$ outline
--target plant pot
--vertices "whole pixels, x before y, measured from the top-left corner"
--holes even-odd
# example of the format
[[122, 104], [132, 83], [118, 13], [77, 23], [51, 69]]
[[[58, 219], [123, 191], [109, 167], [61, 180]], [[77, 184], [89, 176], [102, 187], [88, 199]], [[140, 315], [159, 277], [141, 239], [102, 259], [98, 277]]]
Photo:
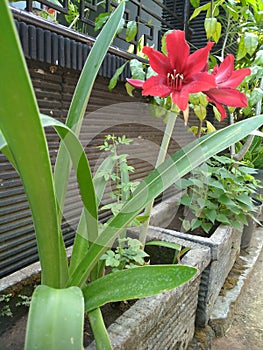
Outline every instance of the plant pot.
[[[198, 299], [198, 294], [202, 271], [203, 271], [210, 261], [210, 255], [209, 248], [188, 242], [167, 233], [163, 229], [151, 228], [148, 235], [148, 240], [163, 240], [178, 243], [184, 246], [187, 245], [192, 248], [182, 259], [182, 264], [186, 264], [192, 266], [196, 266], [200, 272], [189, 282], [173, 290], [150, 297], [139, 300], [128, 310], [113, 323], [108, 329], [113, 348], [119, 350], [174, 349], [182, 350], [186, 349], [194, 334], [195, 326], [195, 318]], [[163, 256], [164, 248], [154, 247], [155, 251], [155, 262], [159, 264]], [[96, 349], [94, 342], [85, 349], [92, 350]], [[134, 237], [134, 231], [130, 234]]]
[[[201, 280], [196, 319], [196, 325], [201, 328], [205, 327], [208, 323], [213, 307], [221, 289], [235, 261], [239, 255], [240, 250], [241, 234], [240, 232], [228, 226], [220, 225], [212, 235], [208, 238], [184, 233], [169, 229], [164, 231], [170, 235], [181, 239], [193, 245], [193, 243], [204, 246], [209, 247], [211, 256], [211, 260], [210, 263], [203, 272]], [[165, 203], [161, 203], [161, 205], [155, 207], [154, 216], [154, 223], [159, 225], [159, 222], [163, 225], [163, 211], [165, 207]], [[174, 214], [173, 217], [166, 218], [170, 228], [174, 221], [178, 222], [178, 218]], [[170, 200], [169, 207], [174, 206], [176, 212], [178, 207], [175, 201], [173, 206]], [[158, 216], [160, 221], [158, 222]]]
[[[263, 169], [257, 169], [257, 173], [253, 175], [255, 176], [254, 177], [258, 180], [260, 180], [260, 186], [262, 186], [262, 187], [257, 189], [258, 194], [262, 196], [263, 197]], [[260, 214], [259, 212], [258, 220], [261, 222], [263, 222], [263, 210], [261, 210]]]
[[[257, 224], [251, 217], [247, 217], [248, 225], [244, 225], [244, 228], [242, 233], [241, 242], [241, 248], [243, 249], [249, 247], [252, 236], [254, 231], [255, 231]], [[255, 215], [254, 215], [257, 220], [259, 220], [262, 210], [262, 201], [258, 200], [253, 198], [253, 204], [257, 207], [257, 211]]]

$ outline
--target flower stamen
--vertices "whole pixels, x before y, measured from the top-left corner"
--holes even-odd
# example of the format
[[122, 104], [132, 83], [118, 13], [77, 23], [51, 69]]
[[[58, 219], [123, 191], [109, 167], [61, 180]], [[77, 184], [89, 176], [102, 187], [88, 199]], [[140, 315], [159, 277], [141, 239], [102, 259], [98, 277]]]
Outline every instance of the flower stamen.
[[175, 69], [173, 73], [168, 73], [167, 76], [167, 84], [170, 88], [172, 90], [180, 91], [182, 88], [183, 81], [184, 77], [183, 74], [176, 73], [176, 71]]

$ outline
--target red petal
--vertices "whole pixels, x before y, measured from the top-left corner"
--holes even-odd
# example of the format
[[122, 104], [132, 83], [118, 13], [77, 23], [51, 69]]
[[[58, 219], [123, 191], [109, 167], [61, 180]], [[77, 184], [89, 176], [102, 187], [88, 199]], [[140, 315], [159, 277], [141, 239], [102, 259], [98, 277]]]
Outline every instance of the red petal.
[[234, 71], [228, 80], [220, 84], [220, 89], [221, 87], [228, 88], [232, 88], [234, 89], [238, 87], [245, 77], [251, 74], [251, 70], [248, 68], [244, 68], [246, 69], [241, 69]]
[[186, 63], [184, 74], [185, 78], [190, 78], [192, 74], [196, 74], [202, 71], [206, 66], [208, 60], [208, 56], [211, 49], [214, 44], [213, 42], [208, 42], [210, 43], [207, 43], [206, 47], [197, 50], [192, 54], [191, 54], [187, 60], [187, 65]]
[[146, 81], [135, 79], [126, 79], [128, 83], [137, 88], [142, 88], [145, 82]]
[[216, 108], [217, 108], [221, 115], [221, 117], [220, 121], [221, 121], [225, 119], [227, 115], [226, 110], [222, 104], [216, 103], [215, 104]]
[[188, 103], [189, 95], [186, 90], [184, 93], [181, 89], [181, 91], [173, 91], [171, 95], [172, 99], [172, 102], [178, 106], [180, 110], [184, 111], [185, 110], [187, 109]]
[[193, 80], [183, 86], [183, 90], [187, 90], [189, 94], [190, 93], [196, 93], [204, 91], [207, 91], [216, 87], [215, 78], [214, 76], [205, 72], [201, 73], [199, 73], [194, 76], [193, 75]]
[[212, 89], [207, 92], [206, 93], [209, 98], [213, 101], [219, 103], [229, 106], [238, 107], [246, 107], [247, 105], [247, 99], [245, 95], [239, 91], [234, 89], [226, 88], [215, 88], [217, 89]]
[[168, 55], [172, 69], [176, 69], [176, 72], [180, 74], [183, 73], [185, 65], [186, 62], [190, 52], [190, 48], [185, 39], [185, 35], [184, 31], [176, 30], [173, 31], [166, 36], [166, 44]]
[[216, 73], [216, 80], [217, 84], [223, 83], [229, 79], [234, 70], [234, 56], [230, 54], [229, 54], [220, 65]]
[[150, 65], [155, 72], [161, 75], [166, 77], [168, 73], [172, 71], [172, 69], [168, 57], [163, 54], [162, 53], [147, 46], [145, 46], [142, 51], [142, 52], [148, 56]]
[[170, 88], [166, 85], [166, 76], [165, 78], [159, 75], [155, 76], [150, 77], [148, 80], [147, 79], [143, 86], [143, 90], [142, 95], [146, 96], [151, 95], [149, 96], [167, 97], [171, 92]]

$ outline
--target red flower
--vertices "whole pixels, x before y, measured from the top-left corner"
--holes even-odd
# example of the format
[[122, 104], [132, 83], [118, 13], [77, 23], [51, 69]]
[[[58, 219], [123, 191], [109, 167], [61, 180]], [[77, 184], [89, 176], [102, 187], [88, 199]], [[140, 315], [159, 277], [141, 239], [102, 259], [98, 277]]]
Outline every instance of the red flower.
[[226, 111], [223, 105], [226, 105], [234, 107], [247, 107], [247, 99], [245, 95], [236, 89], [246, 76], [252, 72], [249, 68], [241, 69], [234, 71], [234, 55], [229, 54], [224, 60], [219, 67], [215, 66], [212, 73], [215, 77], [216, 82], [217, 86], [205, 92], [207, 96], [208, 101], [214, 103], [219, 111], [221, 115], [221, 121], [226, 117]]
[[213, 43], [207, 43], [206, 47], [200, 49], [191, 54], [189, 46], [185, 39], [185, 33], [179, 30], [175, 30], [166, 36], [166, 45], [168, 54], [167, 56], [158, 51], [146, 46], [142, 52], [148, 56], [150, 65], [157, 74], [144, 81], [133, 79], [126, 79], [130, 84], [136, 87], [143, 88], [142, 95], [146, 96], [148, 95], [153, 96], [166, 97], [171, 94], [172, 102], [178, 106], [182, 110], [186, 110], [188, 103], [188, 98], [190, 93], [197, 93], [201, 91], [207, 91], [216, 86], [214, 76], [204, 71], [207, 64], [208, 56]]
[[48, 12], [50, 15], [55, 15], [56, 11], [54, 9], [50, 8], [49, 7]]

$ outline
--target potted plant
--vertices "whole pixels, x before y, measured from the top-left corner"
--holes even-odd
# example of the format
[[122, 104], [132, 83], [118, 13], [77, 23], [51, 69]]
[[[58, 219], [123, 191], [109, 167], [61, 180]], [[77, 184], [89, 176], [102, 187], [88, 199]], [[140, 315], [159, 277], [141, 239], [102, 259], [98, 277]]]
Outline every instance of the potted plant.
[[253, 213], [255, 209], [252, 198], [256, 191], [258, 184], [253, 175], [252, 169], [236, 162], [226, 156], [216, 156], [195, 170], [192, 177], [185, 179], [185, 186], [186, 192], [182, 197], [180, 202], [185, 208], [185, 214], [182, 223], [182, 227], [184, 232], [198, 233], [198, 229], [204, 235], [208, 236], [221, 224], [229, 225], [242, 233], [243, 225], [247, 225], [247, 217], [253, 217]]
[[[186, 348], [193, 336], [195, 327], [195, 318], [201, 274], [210, 261], [210, 253], [209, 248], [177, 238], [160, 228], [149, 228], [147, 237], [146, 250], [151, 264], [171, 263], [175, 257], [180, 256], [180, 249], [187, 244], [190, 249], [181, 259], [181, 263], [197, 267], [199, 271], [192, 280], [180, 287], [159, 295], [138, 300], [108, 327], [108, 331], [111, 342], [114, 349], [122, 349], [124, 350], [158, 348], [165, 347], [169, 348], [179, 347]], [[104, 257], [113, 268], [120, 268], [123, 262], [127, 263], [127, 256], [132, 256], [131, 264], [135, 263], [134, 256], [134, 250], [129, 246], [121, 257], [121, 253], [125, 248], [118, 247], [114, 253], [111, 249]], [[128, 229], [128, 240], [131, 237], [138, 237], [138, 232], [134, 229]], [[84, 349], [88, 350], [96, 349], [95, 341]], [[141, 254], [135, 259], [141, 261]], [[179, 251], [174, 251], [177, 245]]]
[[[111, 42], [118, 29], [123, 14], [125, 2], [121, 2], [98, 37], [88, 58], [75, 91], [68, 114], [66, 125], [39, 113], [35, 98], [18, 38], [6, 0], [0, 2], [1, 24], [1, 46], [6, 48], [0, 56], [1, 77], [6, 84], [1, 84], [0, 93], [4, 102], [0, 106], [1, 149], [19, 173], [29, 201], [35, 228], [41, 267], [41, 286], [37, 287], [32, 298], [29, 314], [25, 349], [31, 349], [37, 346], [40, 349], [82, 349], [84, 310], [88, 314], [96, 342], [97, 349], [111, 349], [110, 340], [101, 315], [100, 306], [110, 301], [133, 299], [156, 294], [165, 290], [173, 289], [192, 278], [198, 270], [194, 267], [181, 265], [143, 266], [108, 275], [102, 276], [100, 266], [100, 258], [125, 228], [144, 207], [148, 203], [173, 183], [214, 154], [221, 151], [262, 125], [263, 116], [228, 127], [194, 143], [165, 161], [140, 184], [115, 217], [99, 232], [97, 211], [100, 200], [99, 189], [104, 186], [103, 182], [93, 181], [85, 153], [77, 137], [97, 72]], [[65, 195], [71, 162], [76, 172], [83, 205], [83, 209], [76, 235], [70, 263], [68, 261], [60, 227]], [[43, 126], [53, 126], [62, 140], [53, 175]], [[56, 309], [55, 314], [49, 311]], [[213, 78], [208, 79], [214, 84]]]
[[[205, 327], [209, 319], [213, 306], [222, 286], [236, 259], [239, 253], [242, 234], [243, 226], [248, 224], [250, 217], [254, 222], [255, 207], [253, 203], [252, 197], [256, 190], [258, 183], [252, 175], [253, 170], [239, 163], [224, 155], [225, 156], [215, 156], [214, 158], [193, 171], [191, 176], [184, 179], [183, 186], [185, 193], [175, 198], [178, 208], [176, 217], [171, 211], [168, 228], [173, 230], [175, 236], [183, 239], [210, 247], [211, 251], [211, 262], [204, 272], [202, 278], [200, 289], [196, 323], [200, 327]], [[158, 216], [158, 207], [156, 210], [155, 216]], [[161, 218], [163, 214], [159, 212]]]
[[[263, 152], [262, 137], [258, 136], [254, 136], [251, 142], [249, 147], [246, 151], [241, 161], [245, 165], [254, 169], [254, 177], [258, 180], [260, 185], [257, 189], [257, 195], [254, 197], [260, 196], [256, 201], [258, 207], [260, 210], [260, 203], [257, 203], [257, 200], [261, 200], [263, 193]], [[237, 156], [241, 150], [242, 152], [244, 145], [247, 144], [241, 141], [235, 145], [235, 149]], [[258, 220], [263, 221], [262, 211], [258, 210]], [[249, 220], [252, 225], [254, 225], [254, 221]], [[263, 85], [263, 79], [261, 83]], [[261, 102], [260, 105], [261, 107]]]

